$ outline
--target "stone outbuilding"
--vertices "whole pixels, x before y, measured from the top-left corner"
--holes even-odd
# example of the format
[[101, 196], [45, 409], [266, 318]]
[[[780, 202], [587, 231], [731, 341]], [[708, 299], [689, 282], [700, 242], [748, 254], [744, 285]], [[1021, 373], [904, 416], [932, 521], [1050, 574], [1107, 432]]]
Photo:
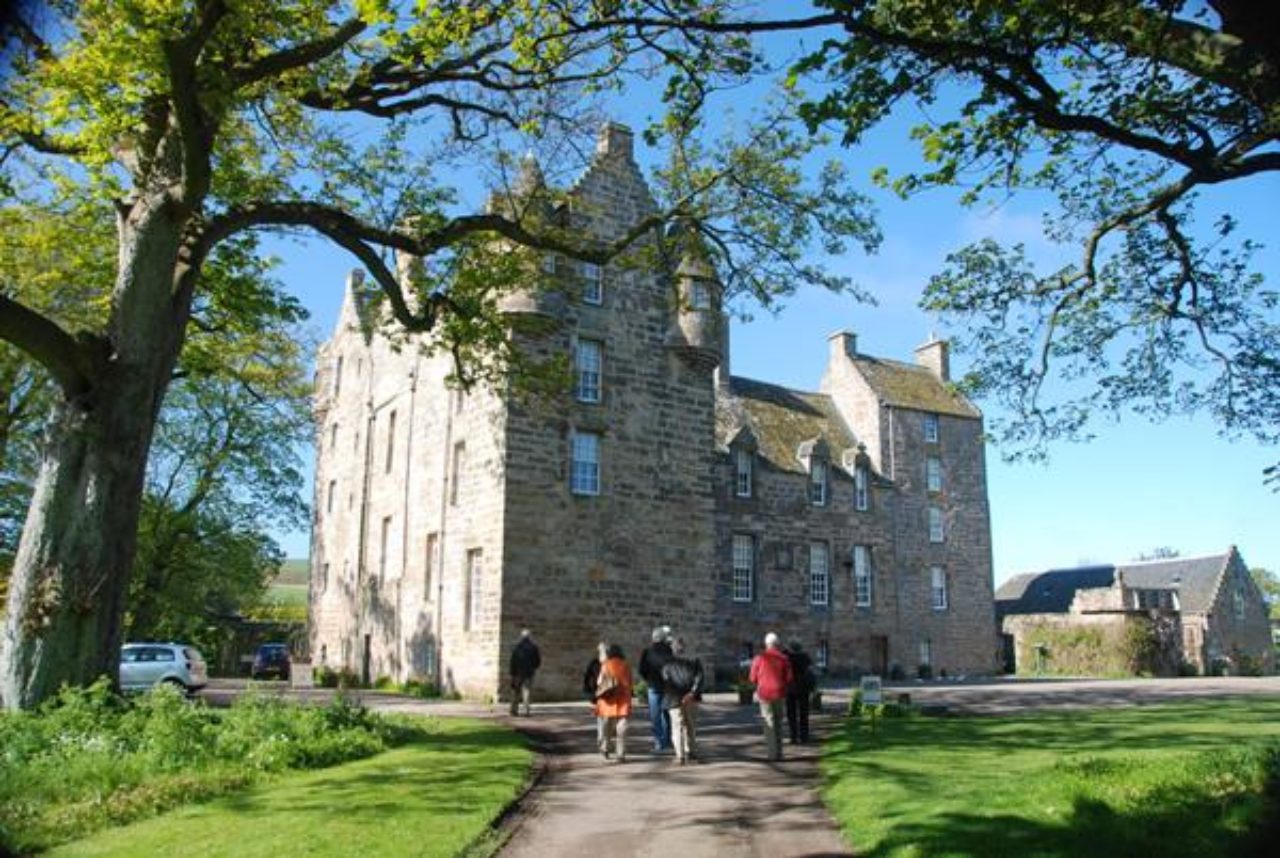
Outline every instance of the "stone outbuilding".
[[1151, 672], [1167, 675], [1186, 672], [1205, 674], [1275, 672], [1276, 664], [1270, 636], [1266, 602], [1234, 545], [1226, 553], [1199, 557], [1162, 559], [1117, 565], [1102, 565], [1020, 574], [1006, 581], [996, 593], [996, 612], [1003, 637], [1006, 668], [1021, 673], [1100, 673]]
[[[909, 364], [861, 354], [851, 332], [833, 334], [820, 391], [805, 392], [731, 375], [724, 301], [714, 269], [684, 235], [654, 231], [630, 259], [602, 267], [551, 254], [539, 262], [539, 287], [506, 295], [500, 302], [519, 347], [541, 357], [563, 356], [573, 371], [573, 390], [553, 405], [527, 401], [506, 390], [449, 387], [449, 355], [425, 352], [402, 335], [394, 342], [374, 323], [360, 273], [352, 274], [338, 327], [318, 355], [315, 406], [318, 432], [312, 553], [311, 650], [314, 661], [370, 678], [427, 680], [474, 698], [506, 695], [506, 658], [523, 628], [530, 628], [543, 653], [537, 696], [577, 696], [583, 668], [599, 640], [617, 641], [634, 660], [656, 625], [669, 625], [723, 682], [771, 629], [802, 643], [831, 675], [991, 673], [996, 667], [990, 528], [981, 414], [950, 386], [946, 343], [930, 341]], [[602, 131], [592, 164], [543, 216], [596, 240], [611, 240], [657, 209], [633, 157], [631, 131], [612, 123]], [[541, 188], [541, 172], [526, 162], [517, 192]]]

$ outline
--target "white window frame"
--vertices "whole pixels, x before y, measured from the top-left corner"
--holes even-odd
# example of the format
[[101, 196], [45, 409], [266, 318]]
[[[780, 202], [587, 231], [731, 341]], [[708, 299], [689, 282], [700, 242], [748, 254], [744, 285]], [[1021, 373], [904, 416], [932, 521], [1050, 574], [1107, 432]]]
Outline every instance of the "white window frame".
[[927, 510], [928, 518], [929, 541], [932, 543], [941, 543], [945, 541], [945, 529], [943, 512], [941, 507], [934, 505], [930, 505]]
[[709, 310], [712, 306], [712, 292], [708, 283], [694, 278], [691, 284], [690, 295], [690, 308], [694, 310]]
[[855, 545], [852, 551], [855, 603], [856, 607], [872, 607], [874, 587], [870, 545]]
[[575, 397], [579, 402], [590, 403], [597, 403], [601, 402], [603, 342], [592, 339], [580, 339], [575, 350], [575, 360], [576, 380]]
[[923, 417], [923, 429], [924, 441], [927, 443], [938, 443], [940, 431], [939, 428], [939, 416], [935, 413], [925, 413]]
[[731, 597], [734, 602], [752, 602], [754, 597], [755, 549], [755, 540], [752, 535], [736, 533], [733, 536]]
[[867, 511], [869, 507], [869, 468], [864, 464], [857, 464], [854, 471], [854, 488], [855, 510], [860, 511]]
[[464, 631], [471, 631], [478, 627], [482, 611], [483, 565], [483, 550], [479, 548], [468, 549], [466, 556], [466, 575], [464, 617]]
[[940, 566], [930, 566], [930, 575], [931, 606], [934, 611], [946, 611], [949, 607], [949, 590], [946, 570]]
[[926, 490], [931, 493], [940, 493], [942, 490], [942, 462], [940, 457], [931, 455], [926, 458], [925, 467], [926, 475]]
[[933, 663], [932, 654], [932, 640], [927, 638], [920, 641], [918, 647], [918, 664], [921, 665], [932, 667]]
[[827, 606], [830, 601], [830, 577], [829, 546], [823, 542], [811, 542], [809, 549], [809, 603], [814, 606]]
[[753, 480], [754, 454], [751, 450], [744, 448], [737, 448], [734, 452], [735, 478], [735, 496], [740, 497], [751, 497], [753, 492]]
[[571, 440], [570, 485], [571, 492], [576, 495], [595, 496], [600, 494], [600, 435], [596, 433], [574, 431]]
[[821, 670], [827, 669], [829, 662], [829, 641], [826, 639], [820, 639], [815, 649], [814, 666]]
[[604, 270], [602, 266], [584, 261], [581, 265], [581, 278], [583, 283], [582, 294], [582, 301], [587, 304], [600, 306], [603, 302], [603, 284]]
[[829, 475], [829, 466], [827, 461], [823, 459], [813, 459], [810, 463], [809, 499], [812, 506], [825, 506], [827, 502]]

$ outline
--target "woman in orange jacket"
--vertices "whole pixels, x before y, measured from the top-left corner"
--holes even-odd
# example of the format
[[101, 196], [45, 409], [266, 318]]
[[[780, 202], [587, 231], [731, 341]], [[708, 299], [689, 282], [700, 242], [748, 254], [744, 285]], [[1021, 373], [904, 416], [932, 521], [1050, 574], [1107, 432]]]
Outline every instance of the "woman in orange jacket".
[[622, 763], [626, 760], [625, 741], [633, 690], [632, 674], [620, 646], [613, 644], [608, 647], [606, 660], [602, 664], [597, 684], [596, 713], [603, 723], [600, 742], [600, 751], [605, 760], [610, 758], [610, 742], [612, 738], [617, 762]]

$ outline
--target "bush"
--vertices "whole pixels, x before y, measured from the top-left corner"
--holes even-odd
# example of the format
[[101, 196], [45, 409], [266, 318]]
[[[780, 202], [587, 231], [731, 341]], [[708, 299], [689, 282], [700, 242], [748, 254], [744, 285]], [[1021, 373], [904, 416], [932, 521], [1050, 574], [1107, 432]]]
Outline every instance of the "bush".
[[439, 699], [442, 695], [441, 690], [432, 682], [424, 680], [420, 680], [410, 679], [404, 684], [403, 689], [404, 693], [417, 698], [426, 699]]

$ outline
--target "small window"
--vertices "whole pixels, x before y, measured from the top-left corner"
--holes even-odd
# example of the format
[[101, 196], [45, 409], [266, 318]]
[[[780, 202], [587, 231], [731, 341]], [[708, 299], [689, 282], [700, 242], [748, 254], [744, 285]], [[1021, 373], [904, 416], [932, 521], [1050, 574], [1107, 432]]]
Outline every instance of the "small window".
[[930, 571], [931, 581], [931, 604], [934, 611], [946, 611], [949, 604], [947, 578], [945, 570], [938, 566], [933, 566]]
[[827, 605], [829, 601], [830, 589], [828, 556], [826, 543], [811, 543], [809, 561], [810, 593], [810, 604], [817, 606]]
[[467, 572], [465, 582], [464, 631], [469, 631], [478, 627], [482, 612], [483, 558], [481, 549], [472, 549], [467, 552]]
[[330, 570], [330, 564], [326, 562], [322, 566], [321, 579], [319, 583], [319, 589], [322, 591], [327, 590]]
[[571, 490], [575, 495], [599, 495], [600, 488], [599, 435], [592, 433], [574, 432], [572, 437]]
[[438, 559], [439, 547], [439, 533], [429, 533], [426, 538], [423, 580], [423, 601], [432, 601], [434, 597], [433, 586]]
[[928, 514], [929, 541], [933, 543], [942, 543], [945, 539], [943, 514], [941, 508], [936, 506], [929, 506]]
[[829, 664], [829, 643], [827, 639], [822, 639], [818, 641], [815, 653], [814, 666], [821, 670], [827, 669]]
[[333, 513], [334, 500], [336, 493], [336, 479], [331, 479], [328, 484], [326, 500], [326, 513]]
[[397, 416], [396, 410], [392, 410], [389, 415], [386, 443], [386, 448], [384, 470], [386, 473], [390, 473], [393, 465]]
[[1236, 620], [1243, 620], [1245, 617], [1245, 598], [1242, 589], [1238, 588], [1232, 592], [1232, 599], [1233, 613]]
[[933, 661], [932, 656], [932, 643], [930, 639], [923, 639], [919, 645], [919, 666], [928, 667], [932, 666]]
[[330, 427], [330, 441], [329, 445], [331, 449], [336, 448], [338, 433], [338, 424], [336, 423]]
[[735, 496], [740, 497], [751, 497], [753, 489], [753, 474], [754, 454], [750, 450], [739, 448], [734, 452], [735, 474]]
[[450, 504], [456, 506], [460, 495], [460, 484], [465, 472], [465, 442], [457, 442], [454, 447], [452, 462], [450, 493]]
[[855, 545], [853, 549], [853, 570], [855, 589], [855, 604], [859, 607], [870, 607], [872, 603], [872, 591], [873, 581], [872, 576], [870, 547], [866, 545]]
[[809, 495], [811, 504], [815, 506], [822, 506], [826, 504], [827, 496], [828, 472], [828, 464], [822, 460], [812, 460], [810, 467]]
[[755, 545], [754, 538], [747, 534], [733, 534], [733, 563], [732, 600], [738, 602], [749, 602], [753, 600], [755, 557]]
[[711, 308], [712, 304], [712, 295], [710, 287], [706, 282], [699, 280], [694, 280], [692, 283], [690, 296], [691, 308], [695, 310], [706, 310]]
[[941, 458], [934, 456], [929, 456], [926, 460], [926, 483], [927, 491], [931, 493], [939, 493], [942, 489], [942, 473]]
[[855, 509], [859, 511], [865, 511], [869, 509], [869, 468], [864, 464], [860, 464], [855, 467], [854, 475], [855, 489]]
[[603, 348], [601, 343], [594, 340], [584, 339], [579, 340], [575, 354], [576, 376], [576, 397], [580, 402], [597, 403], [601, 400], [602, 354]]
[[542, 256], [541, 263], [541, 269], [543, 273], [554, 275], [557, 269], [557, 260], [555, 254], [547, 253]]
[[392, 520], [392, 516], [386, 516], [381, 520], [380, 537], [380, 546], [378, 576], [379, 581], [385, 581], [388, 564], [388, 555], [390, 548], [390, 536]]
[[334, 370], [332, 390], [332, 396], [337, 397], [341, 390], [341, 385], [344, 359], [342, 355], [338, 355], [335, 360], [334, 365]]
[[582, 264], [582, 299], [586, 304], [600, 305], [603, 300], [603, 269], [597, 264], [587, 262]]
[[939, 419], [937, 414], [927, 413], [923, 419], [923, 427], [924, 439], [926, 443], [937, 443], [939, 439]]

